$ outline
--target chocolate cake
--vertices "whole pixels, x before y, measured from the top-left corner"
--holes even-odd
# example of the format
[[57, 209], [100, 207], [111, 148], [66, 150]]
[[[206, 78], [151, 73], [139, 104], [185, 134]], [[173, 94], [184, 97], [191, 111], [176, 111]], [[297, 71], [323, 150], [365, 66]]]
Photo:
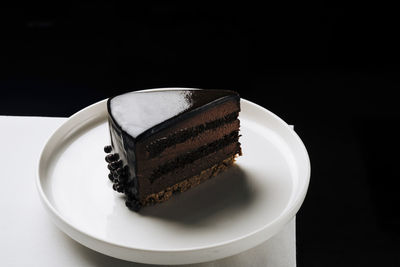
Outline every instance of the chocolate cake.
[[110, 98], [107, 102], [109, 128], [111, 140], [111, 145], [105, 146], [104, 151], [109, 154], [105, 157], [110, 171], [108, 177], [113, 183], [113, 189], [126, 195], [126, 206], [137, 212], [141, 207], [167, 200], [176, 192], [183, 192], [218, 174], [234, 163], [236, 155], [241, 155], [241, 147], [239, 141], [239, 125], [240, 97], [236, 92], [225, 90], [207, 90], [185, 89], [183, 90], [170, 90], [131, 92]]

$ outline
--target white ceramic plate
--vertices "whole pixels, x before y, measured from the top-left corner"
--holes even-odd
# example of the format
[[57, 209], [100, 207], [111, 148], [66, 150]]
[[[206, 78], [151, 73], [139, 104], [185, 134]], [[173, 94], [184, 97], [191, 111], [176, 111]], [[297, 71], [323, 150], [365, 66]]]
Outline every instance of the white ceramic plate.
[[106, 105], [106, 100], [97, 103], [86, 108], [69, 118], [50, 138], [43, 149], [38, 165], [37, 186], [44, 205], [58, 227], [76, 241], [92, 249], [107, 255], [126, 260], [144, 263], [163, 264], [183, 264], [210, 261], [233, 255], [258, 245], [278, 232], [296, 214], [302, 203], [307, 191], [310, 175], [310, 164], [307, 152], [300, 138], [285, 122], [269, 111], [253, 103], [242, 99], [241, 104], [242, 110], [240, 114], [243, 156], [238, 158], [236, 165], [224, 173], [184, 193], [177, 195], [169, 201], [155, 206], [143, 208], [139, 214], [125, 208], [123, 197], [112, 190], [109, 180], [103, 148], [109, 141]]

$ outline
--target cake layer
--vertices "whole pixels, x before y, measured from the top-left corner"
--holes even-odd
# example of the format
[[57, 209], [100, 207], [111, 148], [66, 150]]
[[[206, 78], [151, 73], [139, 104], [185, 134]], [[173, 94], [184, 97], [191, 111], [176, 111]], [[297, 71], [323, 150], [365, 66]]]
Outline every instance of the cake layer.
[[[240, 110], [240, 106], [236, 100], [227, 100], [219, 105], [210, 107], [208, 110], [204, 110], [195, 114], [190, 118], [185, 119], [171, 126], [168, 130], [164, 130], [156, 133], [150, 137], [137, 143], [136, 151], [137, 159], [138, 161], [142, 160], [146, 160], [154, 157], [154, 152], [151, 152], [151, 147], [153, 147], [158, 143], [168, 142], [168, 147], [174, 146], [173, 141], [161, 141], [169, 138], [168, 137], [177, 133], [181, 131], [189, 131], [195, 127], [201, 127], [202, 124], [204, 128], [207, 123], [212, 123], [225, 117], [233, 113], [238, 113]], [[182, 140], [175, 140], [175, 143], [182, 143]]]
[[151, 172], [160, 165], [160, 163], [174, 160], [177, 156], [183, 153], [187, 153], [207, 144], [211, 144], [213, 142], [223, 138], [226, 136], [239, 129], [240, 121], [236, 120], [228, 124], [219, 126], [219, 128], [205, 131], [198, 135], [182, 143], [166, 148], [161, 154], [156, 157], [151, 158], [147, 160], [139, 160], [138, 168], [137, 171], [144, 174], [151, 175]]
[[[198, 159], [204, 157], [209, 154], [219, 150], [233, 143], [237, 142], [239, 137], [237, 129], [235, 131], [231, 132], [221, 138], [208, 143], [197, 146], [191, 146], [189, 150], [189, 147], [186, 152], [182, 153], [176, 153], [170, 154], [170, 160], [157, 162], [153, 160], [153, 164], [148, 164], [146, 168], [142, 171], [138, 167], [138, 173], [143, 175], [147, 177], [152, 183], [164, 174], [169, 172], [184, 165], [189, 164]], [[141, 165], [145, 165], [144, 161]]]
[[233, 155], [218, 163], [207, 169], [201, 171], [200, 173], [189, 178], [187, 178], [182, 181], [178, 182], [171, 186], [169, 186], [155, 193], [150, 194], [145, 197], [141, 200], [141, 204], [144, 206], [163, 202], [171, 198], [172, 194], [176, 192], [182, 192], [186, 191], [191, 188], [196, 186], [205, 181], [215, 176], [224, 171], [228, 168], [233, 164], [235, 159], [235, 155]]
[[231, 113], [220, 118], [194, 126], [194, 127], [182, 129], [178, 131], [172, 133], [165, 137], [156, 140], [147, 145], [146, 149], [149, 153], [149, 159], [161, 154], [168, 148], [177, 144], [183, 143], [188, 140], [195, 138], [205, 132], [211, 130], [213, 130], [223, 125], [229, 124], [237, 120], [238, 115], [238, 111]]
[[[171, 166], [167, 166], [161, 167], [165, 170], [157, 169], [158, 178], [152, 181], [151, 181], [148, 176], [144, 176], [139, 173], [137, 174], [140, 190], [139, 197], [140, 199], [152, 193], [158, 192], [167, 186], [170, 186], [179, 182], [187, 178], [199, 173], [203, 170], [208, 168], [216, 164], [224, 159], [237, 154], [241, 155], [240, 143], [234, 142], [222, 147], [204, 156], [198, 158], [194, 157], [186, 158], [183, 162], [178, 160], [174, 162], [176, 164], [173, 169]], [[202, 151], [208, 150], [206, 149]]]
[[182, 166], [189, 164], [196, 160], [204, 157], [209, 154], [219, 150], [229, 145], [238, 141], [239, 135], [237, 130], [228, 135], [226, 135], [222, 138], [215, 141], [211, 143], [201, 146], [194, 150], [177, 156], [176, 158], [172, 160], [162, 164], [156, 169], [152, 173], [150, 177], [151, 182], [153, 182], [157, 179], [164, 174]]

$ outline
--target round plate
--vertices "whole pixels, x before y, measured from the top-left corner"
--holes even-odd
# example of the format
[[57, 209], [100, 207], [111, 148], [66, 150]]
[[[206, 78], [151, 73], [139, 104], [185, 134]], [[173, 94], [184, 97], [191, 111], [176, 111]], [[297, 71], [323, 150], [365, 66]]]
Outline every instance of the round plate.
[[240, 111], [242, 156], [238, 158], [234, 166], [216, 177], [184, 193], [175, 195], [171, 200], [157, 205], [143, 208], [139, 213], [132, 212], [125, 207], [123, 196], [113, 191], [108, 176], [103, 147], [110, 143], [107, 120], [106, 99], [82, 110], [71, 117], [50, 137], [42, 151], [38, 165], [37, 185], [42, 202], [58, 227], [76, 241], [94, 250], [113, 257], [136, 262], [158, 264], [184, 264], [210, 261], [233, 255], [258, 245], [280, 231], [288, 221], [295, 216], [303, 201], [307, 191], [310, 175], [310, 164], [307, 152], [300, 138], [283, 120], [267, 110], [242, 98]]

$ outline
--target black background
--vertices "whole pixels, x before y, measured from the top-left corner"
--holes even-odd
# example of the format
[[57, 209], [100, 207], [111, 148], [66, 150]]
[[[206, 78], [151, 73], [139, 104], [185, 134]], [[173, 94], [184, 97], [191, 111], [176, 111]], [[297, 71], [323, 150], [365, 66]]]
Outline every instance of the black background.
[[238, 91], [242, 97], [265, 107], [294, 126], [309, 151], [312, 167], [312, 175], [308, 195], [297, 217], [297, 266], [400, 266], [400, 220], [399, 209], [400, 199], [397, 186], [400, 144], [398, 134], [400, 114], [397, 94], [400, 84], [400, 69], [399, 16], [394, 7], [360, 6], [336, 8], [239, 4], [203, 6], [161, 3], [124, 6], [100, 3], [85, 3], [65, 5], [40, 5], [36, 4], [0, 7], [0, 90], [0, 115], [69, 116], [90, 104], [122, 92], [147, 88], [176, 86], [187, 87], [231, 89]]

